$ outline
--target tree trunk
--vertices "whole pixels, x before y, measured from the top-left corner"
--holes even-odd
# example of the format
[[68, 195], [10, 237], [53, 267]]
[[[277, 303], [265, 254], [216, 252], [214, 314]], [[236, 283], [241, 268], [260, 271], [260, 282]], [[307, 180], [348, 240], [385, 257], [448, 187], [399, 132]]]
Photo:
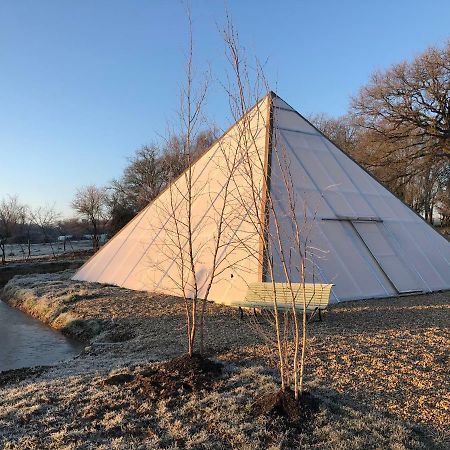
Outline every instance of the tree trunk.
[[202, 300], [202, 304], [200, 322], [200, 354], [202, 354], [203, 356], [204, 350], [204, 340], [205, 332], [204, 334], [205, 322], [206, 302], [206, 300]]
[[305, 279], [305, 264], [302, 260], [301, 267], [301, 272], [302, 294], [303, 305], [302, 320], [302, 335], [301, 356], [300, 363], [299, 386], [299, 393], [301, 397], [303, 390], [304, 372], [305, 366], [305, 362], [307, 339], [307, 311]]
[[3, 265], [6, 264], [6, 259], [5, 248], [5, 244], [3, 241], [0, 245], [2, 254], [2, 263]]
[[95, 221], [92, 221], [93, 229], [93, 239], [92, 237], [93, 243], [93, 250], [96, 251], [97, 251], [99, 246], [98, 239], [98, 234], [97, 225]]
[[190, 329], [188, 331], [188, 353], [192, 358], [194, 351], [194, 347], [196, 331], [196, 326], [195, 322], [191, 317], [191, 321], [192, 321]]

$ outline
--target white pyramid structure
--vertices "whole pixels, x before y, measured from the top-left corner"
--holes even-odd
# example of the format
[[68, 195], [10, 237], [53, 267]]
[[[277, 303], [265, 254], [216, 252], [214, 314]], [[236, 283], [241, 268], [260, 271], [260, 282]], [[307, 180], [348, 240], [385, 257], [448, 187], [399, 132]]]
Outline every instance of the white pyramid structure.
[[[270, 280], [264, 262], [265, 258], [272, 258], [274, 282], [286, 282], [279, 253], [267, 244], [268, 235], [275, 234], [277, 216], [282, 230], [289, 230], [289, 220], [285, 168], [290, 170], [290, 192], [294, 193], [296, 213], [308, 230], [308, 248], [312, 249], [307, 259], [306, 282], [333, 283], [331, 302], [388, 297], [414, 293], [423, 293], [450, 289], [450, 243], [419, 216], [328, 139], [295, 110], [275, 94], [271, 92], [259, 102], [192, 165], [190, 171], [193, 196], [191, 214], [195, 282], [182, 272], [180, 249], [186, 249], [185, 233], [175, 233], [177, 222], [182, 228], [187, 211], [185, 201], [189, 183], [186, 173], [175, 181], [117, 234], [75, 274], [74, 279], [117, 285], [131, 289], [177, 295], [188, 286], [198, 289], [199, 297], [230, 305], [245, 305], [245, 298], [249, 284]], [[217, 239], [218, 216], [226, 219], [218, 251], [214, 252]], [[278, 243], [288, 249], [292, 246], [289, 236], [282, 231]], [[208, 285], [214, 260], [221, 262], [208, 292]], [[291, 268], [298, 268], [299, 260], [294, 256], [288, 260]], [[230, 178], [230, 162], [238, 160]], [[267, 201], [271, 198], [272, 211], [267, 215]]]

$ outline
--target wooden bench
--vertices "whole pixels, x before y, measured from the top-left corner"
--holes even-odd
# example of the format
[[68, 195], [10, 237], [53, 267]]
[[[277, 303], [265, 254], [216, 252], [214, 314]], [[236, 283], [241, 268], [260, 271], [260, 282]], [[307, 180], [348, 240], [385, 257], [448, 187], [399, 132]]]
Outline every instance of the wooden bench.
[[[334, 284], [304, 283], [304, 291], [302, 283], [292, 283], [292, 289], [295, 297], [296, 309], [303, 312], [304, 299], [303, 301], [303, 291], [305, 292], [306, 300], [306, 310], [311, 314], [310, 321], [318, 312], [319, 320], [322, 320], [321, 311], [329, 305], [332, 285]], [[259, 283], [253, 283], [249, 285], [244, 302], [244, 307], [257, 308], [273, 308], [274, 302], [274, 285], [270, 282], [263, 282]], [[288, 308], [292, 308], [292, 293], [288, 283], [275, 283], [275, 290], [278, 308], [282, 310]]]

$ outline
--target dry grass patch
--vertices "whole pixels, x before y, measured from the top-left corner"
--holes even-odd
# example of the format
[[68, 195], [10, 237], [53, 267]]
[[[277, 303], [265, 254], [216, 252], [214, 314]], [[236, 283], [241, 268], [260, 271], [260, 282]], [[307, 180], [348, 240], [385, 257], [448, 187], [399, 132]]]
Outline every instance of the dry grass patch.
[[[448, 412], [449, 404], [448, 346], [449, 338], [448, 324], [450, 293], [348, 303], [332, 307], [322, 322], [311, 324], [306, 387], [318, 401], [319, 409], [305, 430], [276, 428], [273, 419], [255, 414], [254, 401], [261, 396], [276, 391], [278, 384], [270, 351], [254, 333], [249, 314], [241, 321], [236, 310], [212, 304], [208, 305], [207, 351], [224, 364], [224, 372], [205, 389], [181, 389], [175, 396], [163, 397], [160, 388], [136, 389], [135, 379], [145, 371], [156, 370], [158, 362], [185, 353], [183, 322], [184, 306], [180, 299], [121, 289], [116, 287], [69, 281], [70, 273], [55, 275], [18, 278], [10, 282], [8, 302], [21, 305], [40, 303], [61, 307], [81, 323], [92, 321], [102, 324], [102, 328], [79, 358], [17, 384], [6, 384], [0, 397], [0, 447], [9, 448], [216, 448], [291, 448], [296, 447], [329, 449], [404, 448], [449, 448]], [[106, 378], [127, 372], [129, 381], [119, 385], [103, 383]]]

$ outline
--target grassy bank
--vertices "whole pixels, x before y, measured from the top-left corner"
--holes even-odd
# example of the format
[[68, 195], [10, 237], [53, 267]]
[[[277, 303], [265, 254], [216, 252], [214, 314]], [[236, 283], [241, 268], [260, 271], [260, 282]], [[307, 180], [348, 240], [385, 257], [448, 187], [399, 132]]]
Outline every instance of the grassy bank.
[[84, 341], [88, 341], [105, 327], [109, 321], [107, 317], [101, 318], [79, 314], [75, 306], [78, 300], [83, 299], [95, 298], [97, 292], [101, 290], [101, 286], [93, 286], [86, 290], [82, 283], [71, 282], [70, 277], [74, 274], [72, 270], [49, 274], [32, 274], [16, 276], [5, 285], [1, 294], [2, 300], [12, 306], [17, 308], [72, 337]]
[[[307, 370], [307, 388], [319, 401], [319, 409], [304, 430], [281, 429], [271, 420], [254, 414], [253, 402], [261, 395], [276, 388], [277, 377], [272, 353], [255, 333], [248, 316], [242, 322], [234, 309], [209, 304], [207, 352], [224, 365], [223, 373], [208, 386], [190, 391], [181, 390], [167, 399], [158, 387], [143, 388], [138, 382], [150, 370], [155, 370], [161, 362], [185, 351], [182, 326], [183, 306], [180, 299], [146, 294], [113, 287], [70, 281], [70, 272], [60, 274], [17, 277], [7, 285], [4, 294], [7, 301], [56, 327], [72, 334], [72, 323], [84, 339], [90, 339], [90, 344], [78, 358], [54, 367], [36, 371], [20, 381], [7, 378], [0, 397], [0, 447], [5, 448], [256, 448], [289, 448], [296, 447], [329, 449], [406, 448], [447, 448], [449, 443], [448, 426], [448, 325], [450, 293], [385, 300], [348, 303], [332, 308], [321, 323], [312, 324], [310, 332], [309, 363]], [[109, 376], [119, 373], [129, 374], [120, 384], [108, 384]]]

